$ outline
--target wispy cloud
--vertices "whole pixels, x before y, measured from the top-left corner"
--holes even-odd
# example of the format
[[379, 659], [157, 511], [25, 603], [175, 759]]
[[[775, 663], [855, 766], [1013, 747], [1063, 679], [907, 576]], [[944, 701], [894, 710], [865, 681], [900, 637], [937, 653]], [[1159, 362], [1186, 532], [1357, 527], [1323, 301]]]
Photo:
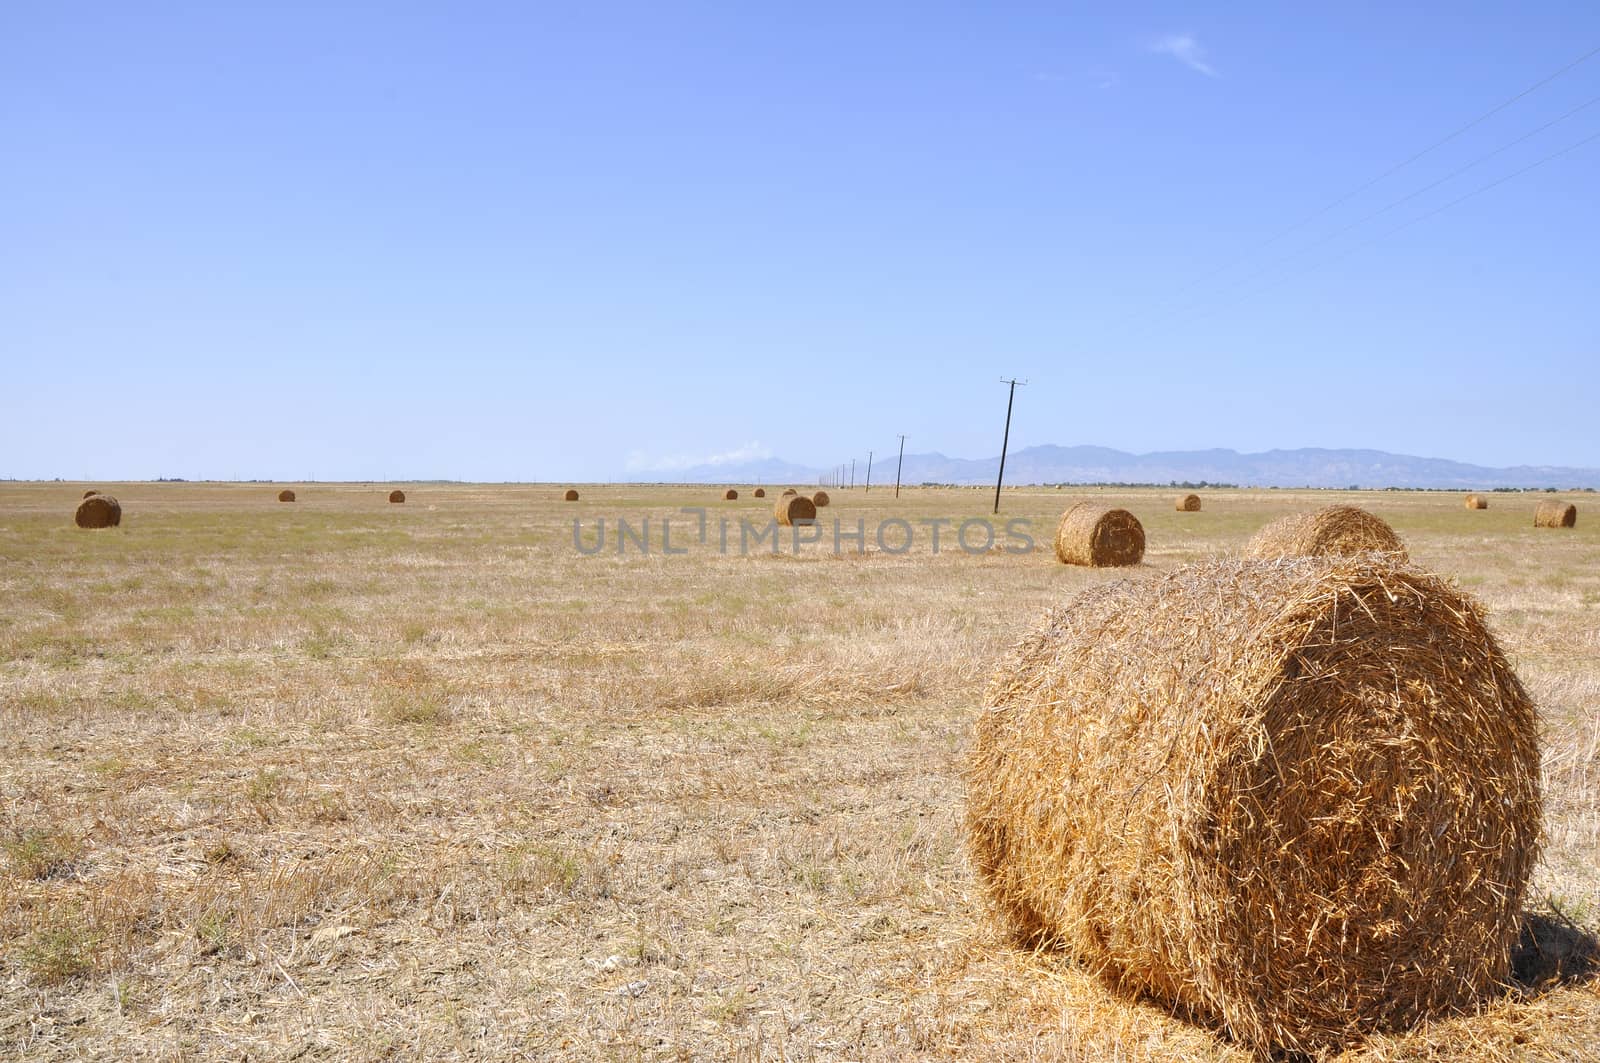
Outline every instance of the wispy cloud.
[[630, 452], [625, 462], [629, 471], [668, 471], [686, 469], [703, 465], [717, 466], [768, 459], [773, 456], [772, 450], [756, 440], [723, 452], [707, 455], [673, 454], [663, 455], [637, 451]]
[[1220, 77], [1218, 71], [1207, 61], [1206, 50], [1191, 33], [1167, 34], [1150, 43], [1149, 48], [1151, 52], [1170, 56], [1189, 68], [1209, 77]]
[[1055, 71], [1037, 71], [1031, 74], [1031, 80], [1039, 85], [1058, 86], [1083, 82], [1099, 90], [1110, 90], [1120, 86], [1121, 78], [1116, 72], [1100, 67], [1095, 67], [1071, 76]]

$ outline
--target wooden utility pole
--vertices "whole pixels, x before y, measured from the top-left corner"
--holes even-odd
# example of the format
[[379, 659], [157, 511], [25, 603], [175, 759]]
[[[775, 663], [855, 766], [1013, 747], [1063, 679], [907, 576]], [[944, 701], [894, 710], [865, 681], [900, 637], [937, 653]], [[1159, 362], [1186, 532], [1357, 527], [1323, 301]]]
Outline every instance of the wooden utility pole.
[[869, 450], [869, 454], [865, 482], [865, 489], [864, 493], [870, 493], [870, 476], [872, 467], [873, 455], [873, 451]]
[[906, 437], [904, 434], [900, 434], [899, 456], [897, 460], [897, 469], [895, 489], [895, 498], [899, 497], [901, 478], [901, 470], [903, 466], [903, 458], [904, 444]]
[[856, 460], [852, 458], [850, 463], [849, 484], [849, 488], [853, 490], [854, 484], [854, 479]]
[[1019, 385], [1026, 386], [1028, 382], [1012, 379], [1001, 381], [1010, 384], [1004, 434], [995, 494], [993, 514], [998, 514], [999, 503], [1007, 448], [1009, 437], [1009, 428], [1014, 400], [1015, 387]]

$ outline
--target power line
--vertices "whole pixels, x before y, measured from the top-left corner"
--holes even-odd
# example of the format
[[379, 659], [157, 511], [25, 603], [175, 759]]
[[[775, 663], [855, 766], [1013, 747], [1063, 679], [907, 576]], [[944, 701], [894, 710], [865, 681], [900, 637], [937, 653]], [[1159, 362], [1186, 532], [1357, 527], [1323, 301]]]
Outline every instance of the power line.
[[[1471, 170], [1489, 160], [1576, 115], [1600, 101], [1599, 95], [1572, 108], [1563, 114], [1475, 158], [1440, 177], [1331, 232], [1294, 252], [1270, 262], [1212, 293], [1212, 297], [1228, 294], [1281, 266], [1300, 260], [1316, 249]], [[1194, 308], [1194, 303], [1151, 318], [1149, 323], [1154, 324]], [[1569, 147], [1557, 155], [1573, 150]]]
[[[1305, 273], [1331, 265], [1404, 230], [1431, 218], [1464, 202], [1489, 191], [1599, 139], [1600, 130], [1583, 138], [1432, 209], [1310, 265], [1305, 269], [1286, 274], [1248, 294], [1247, 298], [1263, 294]], [[1215, 312], [1223, 306], [1214, 306], [1202, 310], [1203, 315]]]
[[[1263, 240], [1248, 247], [1243, 251], [1172, 292], [1164, 302], [1168, 304], [1294, 232], [1467, 132], [1600, 53], [1600, 45], [1588, 51], [1420, 150]], [[1144, 314], [1135, 312], [1118, 319], [1124, 321]]]

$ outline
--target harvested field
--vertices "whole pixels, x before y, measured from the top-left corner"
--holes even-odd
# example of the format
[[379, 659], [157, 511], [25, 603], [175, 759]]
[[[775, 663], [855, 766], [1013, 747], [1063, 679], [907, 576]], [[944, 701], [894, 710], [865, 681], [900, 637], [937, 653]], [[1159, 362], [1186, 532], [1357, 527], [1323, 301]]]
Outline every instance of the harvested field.
[[[1026, 520], [1035, 550], [981, 549], [988, 491], [916, 489], [852, 496], [845, 531], [864, 518], [868, 537], [834, 549], [832, 514], [740, 555], [738, 519], [768, 521], [766, 508], [705, 507], [706, 487], [586, 486], [581, 507], [550, 486], [427, 485], [424, 505], [382, 506], [371, 486], [318, 485], [315, 499], [285, 507], [259, 485], [107, 484], [132, 516], [115, 533], [80, 533], [67, 518], [87, 484], [0, 484], [0, 940], [0, 1058], [1065, 1059], [1248, 1061], [1251, 1053], [1160, 1003], [1114, 993], [1062, 951], [1017, 949], [995, 921], [965, 853], [963, 768], [988, 677], [1049, 606], [1133, 572], [1057, 564], [1051, 539], [1065, 499], [1054, 489], [1007, 489], [1000, 518]], [[1543, 715], [1546, 841], [1531, 881], [1513, 987], [1474, 1013], [1378, 1036], [1335, 1057], [1344, 1062], [1597, 1059], [1600, 985], [1580, 960], [1600, 910], [1600, 527], [1588, 521], [1559, 534], [1532, 528], [1533, 495], [1498, 495], [1491, 510], [1466, 512], [1460, 494], [1206, 491], [1204, 520], [1174, 510], [1171, 491], [1073, 489], [1073, 495], [1139, 514], [1148, 540], [1139, 579], [1240, 550], [1250, 534], [1276, 517], [1340, 501], [1360, 505], [1394, 526], [1416, 565], [1456, 579], [1485, 606], [1488, 624]], [[591, 543], [599, 517], [649, 523], [653, 551], [579, 553], [573, 523]], [[886, 518], [907, 521], [914, 544], [896, 554], [902, 534], [873, 531]], [[685, 507], [710, 508], [704, 538]], [[718, 546], [718, 519], [731, 521], [728, 553]]]

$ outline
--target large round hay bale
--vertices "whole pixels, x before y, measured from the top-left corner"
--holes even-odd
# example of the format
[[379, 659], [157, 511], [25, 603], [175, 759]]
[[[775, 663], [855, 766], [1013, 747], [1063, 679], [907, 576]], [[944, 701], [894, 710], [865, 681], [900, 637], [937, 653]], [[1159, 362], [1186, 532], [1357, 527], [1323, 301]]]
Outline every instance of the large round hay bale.
[[1290, 514], [1263, 527], [1245, 544], [1245, 558], [1258, 559], [1303, 556], [1345, 556], [1372, 551], [1396, 554], [1402, 560], [1407, 557], [1404, 545], [1394, 531], [1385, 521], [1357, 507], [1346, 505], [1333, 505], [1315, 511]]
[[766, 498], [766, 493], [764, 489], [759, 487], [754, 490], [753, 495], [756, 498]]
[[1534, 527], [1547, 528], [1570, 528], [1575, 526], [1577, 512], [1575, 505], [1555, 500], [1543, 500], [1538, 503], [1535, 515]]
[[575, 489], [568, 488], [565, 492], [563, 497], [564, 501], [574, 502], [579, 500], [579, 492]]
[[391, 503], [404, 503], [406, 500], [406, 495], [402, 490], [396, 489], [390, 492], [387, 500]]
[[1468, 494], [1465, 498], [1464, 504], [1466, 509], [1483, 510], [1488, 508], [1488, 501], [1482, 496], [1478, 494]]
[[278, 492], [277, 499], [280, 502], [296, 502], [296, 495], [294, 491], [289, 489], [285, 489]]
[[1096, 567], [1134, 565], [1141, 561], [1145, 548], [1145, 535], [1141, 524], [1132, 514], [1123, 509], [1107, 508], [1093, 502], [1080, 502], [1067, 509], [1059, 520], [1054, 543], [1057, 559], [1063, 563]]
[[737, 500], [739, 496], [737, 489], [729, 488], [724, 493], [723, 498], [726, 500]]
[[119, 502], [112, 496], [96, 493], [83, 499], [75, 512], [74, 522], [79, 528], [95, 529], [119, 526], [122, 513]]
[[800, 522], [814, 520], [816, 516], [816, 507], [812, 499], [797, 493], [780, 498], [775, 505], [775, 515], [779, 525], [790, 526]]
[[82, 498], [87, 499], [100, 493], [97, 489], [87, 489], [82, 496]]
[[1125, 580], [1090, 590], [1028, 637], [991, 685], [968, 770], [968, 835], [974, 864], [1000, 916], [1021, 941], [1066, 948], [1117, 987], [1167, 1000], [1261, 1050], [1310, 1051], [1465, 1005], [1502, 984], [1539, 838], [1541, 810], [1536, 712], [1472, 602], [1439, 578], [1406, 570], [1391, 557], [1369, 556], [1206, 562], [1157, 579]]
[[831, 500], [827, 492], [823, 490], [818, 490], [812, 496], [812, 500], [815, 506], [820, 509], [829, 505]]
[[1179, 512], [1199, 512], [1202, 507], [1201, 499], [1197, 494], [1189, 493], [1179, 497], [1176, 501], [1175, 509]]

